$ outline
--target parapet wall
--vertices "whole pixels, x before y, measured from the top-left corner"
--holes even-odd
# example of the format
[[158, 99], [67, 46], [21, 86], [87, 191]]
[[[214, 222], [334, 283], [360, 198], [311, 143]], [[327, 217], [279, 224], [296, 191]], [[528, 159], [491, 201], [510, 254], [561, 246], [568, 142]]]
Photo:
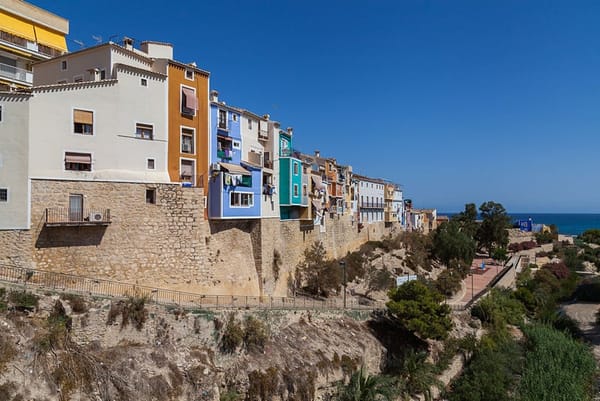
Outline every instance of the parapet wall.
[[[326, 216], [324, 227], [314, 226], [310, 221], [269, 219], [210, 221], [204, 219], [204, 196], [201, 188], [184, 188], [174, 184], [150, 184], [45, 180], [31, 180], [31, 230], [0, 231], [0, 262], [11, 265], [113, 280], [184, 291], [210, 294], [263, 295], [288, 296], [288, 279], [303, 256], [304, 251], [317, 241], [322, 241], [330, 257], [340, 258], [369, 240], [377, 240], [397, 228], [385, 228], [383, 222], [369, 224], [359, 231], [356, 223], [352, 223], [349, 216]], [[69, 194], [83, 194], [85, 209], [110, 209], [111, 221], [109, 225], [49, 227], [45, 225], [46, 208], [69, 208]], [[146, 189], [156, 189], [156, 204], [146, 203]]]

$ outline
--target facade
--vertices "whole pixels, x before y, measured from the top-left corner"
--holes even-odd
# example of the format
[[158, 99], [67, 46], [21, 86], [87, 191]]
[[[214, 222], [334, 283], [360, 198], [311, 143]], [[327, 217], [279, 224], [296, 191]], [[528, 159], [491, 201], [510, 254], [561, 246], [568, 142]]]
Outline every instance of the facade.
[[363, 224], [367, 224], [384, 221], [384, 208], [385, 186], [385, 182], [382, 180], [354, 174], [354, 178], [356, 178], [358, 182], [358, 188], [360, 201], [359, 204], [359, 222]]
[[241, 125], [242, 110], [227, 105], [223, 102], [219, 102], [217, 92], [212, 90], [211, 95], [210, 109], [211, 133], [210, 137], [211, 147], [211, 158], [210, 175], [208, 189], [208, 218], [213, 219], [248, 219], [261, 217], [262, 173], [262, 166], [243, 160]]
[[67, 52], [66, 37], [69, 31], [69, 21], [23, 1], [15, 0], [0, 0], [0, 90], [6, 91], [18, 88], [27, 88], [33, 85], [32, 63], [58, 56]]
[[396, 216], [396, 220], [404, 229], [404, 223], [403, 218], [404, 214], [404, 210], [403, 191], [399, 185], [395, 185], [392, 200], [392, 209]]
[[168, 76], [168, 154], [167, 159], [169, 175], [171, 182], [179, 182], [185, 185], [205, 188], [208, 183], [209, 151], [209, 73], [198, 68], [194, 63], [186, 64], [173, 60], [173, 45], [156, 42], [142, 42], [141, 51], [155, 60], [153, 67], [154, 70]]
[[280, 130], [279, 135], [279, 175], [280, 187], [279, 191], [280, 213], [281, 220], [296, 219], [310, 219], [309, 211], [308, 196], [309, 186], [308, 182], [309, 176], [308, 168], [304, 168], [303, 161], [299, 158], [300, 154], [294, 150], [292, 145], [293, 129], [288, 127], [287, 131]]
[[398, 223], [402, 223], [403, 206], [402, 191], [398, 185], [391, 183], [385, 183], [385, 196], [384, 200], [385, 204], [385, 209], [384, 218], [386, 224]]

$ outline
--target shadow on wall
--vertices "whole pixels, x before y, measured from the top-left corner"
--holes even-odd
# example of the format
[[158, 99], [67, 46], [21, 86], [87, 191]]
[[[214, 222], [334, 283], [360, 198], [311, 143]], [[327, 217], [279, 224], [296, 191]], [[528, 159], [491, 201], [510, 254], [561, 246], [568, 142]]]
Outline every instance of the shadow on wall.
[[43, 227], [36, 241], [35, 248], [42, 248], [67, 247], [72, 246], [99, 246], [108, 226], [79, 226], [77, 227]]
[[255, 228], [259, 222], [258, 220], [209, 220], [210, 233], [213, 235], [225, 231], [236, 228], [246, 233], [250, 234]]

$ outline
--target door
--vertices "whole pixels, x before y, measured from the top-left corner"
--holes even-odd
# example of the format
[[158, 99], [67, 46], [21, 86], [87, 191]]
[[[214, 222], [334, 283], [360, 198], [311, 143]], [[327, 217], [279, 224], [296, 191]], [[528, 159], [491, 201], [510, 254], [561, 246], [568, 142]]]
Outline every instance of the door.
[[71, 194], [69, 197], [69, 221], [74, 221], [79, 222], [83, 221], [83, 195], [79, 194]]

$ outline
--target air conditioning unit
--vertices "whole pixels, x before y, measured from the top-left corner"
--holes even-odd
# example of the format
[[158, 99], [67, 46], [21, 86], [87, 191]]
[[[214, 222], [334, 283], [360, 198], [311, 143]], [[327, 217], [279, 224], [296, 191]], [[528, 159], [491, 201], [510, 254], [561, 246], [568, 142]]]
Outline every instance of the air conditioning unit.
[[212, 163], [211, 166], [211, 170], [214, 171], [220, 171], [221, 169], [221, 167], [219, 163]]
[[103, 216], [102, 212], [90, 212], [89, 217], [89, 221], [92, 222], [102, 222], [103, 220]]

